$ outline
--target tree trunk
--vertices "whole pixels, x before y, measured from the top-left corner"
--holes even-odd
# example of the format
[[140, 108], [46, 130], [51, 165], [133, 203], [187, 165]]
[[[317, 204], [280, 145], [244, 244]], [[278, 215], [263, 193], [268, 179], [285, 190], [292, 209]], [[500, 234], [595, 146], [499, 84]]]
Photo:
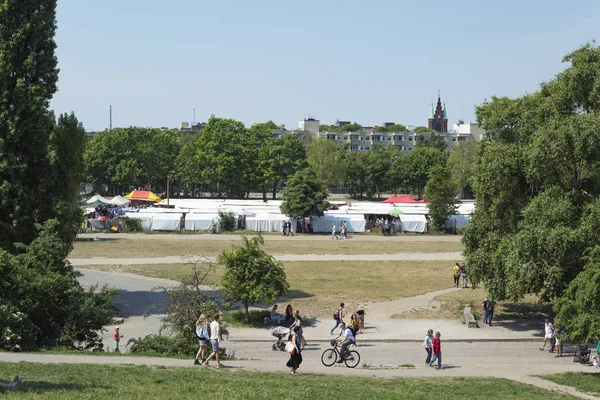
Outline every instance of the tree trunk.
[[266, 185], [263, 185], [262, 188], [263, 202], [267, 202]]
[[248, 301], [246, 301], [244, 302], [245, 314], [245, 321], [247, 325], [249, 322], [249, 309], [248, 311], [249, 305]]
[[275, 200], [276, 200], [277, 186], [277, 182], [275, 182], [277, 181], [273, 182], [272, 195], [272, 199]]

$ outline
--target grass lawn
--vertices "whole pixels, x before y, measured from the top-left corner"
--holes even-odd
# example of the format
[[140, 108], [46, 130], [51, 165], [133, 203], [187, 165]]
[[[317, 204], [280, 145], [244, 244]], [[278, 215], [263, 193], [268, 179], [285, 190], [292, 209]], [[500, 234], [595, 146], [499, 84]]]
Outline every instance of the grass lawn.
[[571, 397], [503, 379], [491, 378], [445, 378], [419, 379], [411, 378], [383, 379], [349, 376], [335, 376], [300, 374], [293, 376], [281, 373], [262, 373], [194, 368], [177, 368], [133, 366], [22, 363], [0, 363], [0, 379], [10, 381], [16, 373], [24, 379], [20, 391], [2, 393], [3, 399], [95, 399], [111, 398], [126, 399], [196, 399], [200, 398], [223, 399], [330, 399], [334, 398], [387, 399], [409, 398], [414, 399], [442, 398], [447, 399], [544, 399], [565, 399]]
[[[304, 315], [319, 317], [329, 317], [343, 300], [349, 309], [353, 309], [362, 303], [384, 301], [413, 296], [449, 287], [453, 282], [438, 277], [447, 272], [451, 263], [440, 261], [350, 261], [342, 262], [283, 262], [290, 287], [290, 293], [279, 301], [281, 311], [285, 309], [284, 303], [290, 303]], [[190, 274], [191, 268], [189, 264], [158, 264], [152, 265], [102, 266], [93, 267], [94, 269], [135, 273], [140, 275], [178, 280]], [[222, 273], [222, 269], [218, 266], [216, 272], [208, 276], [208, 284], [216, 284]]]
[[[115, 258], [129, 258], [194, 255], [215, 256], [225, 249], [229, 249], [231, 245], [239, 245], [241, 240], [208, 240], [198, 241], [180, 240], [174, 238], [170, 239], [137, 240], [119, 239], [104, 240], [99, 242], [87, 241], [76, 241], [69, 257], [74, 258], [106, 257]], [[267, 253], [274, 254], [383, 254], [425, 252], [429, 253], [442, 252], [455, 252], [462, 251], [462, 244], [458, 242], [422, 242], [416, 241], [362, 242], [358, 239], [348, 240], [331, 240], [327, 237], [323, 237], [323, 240], [299, 241], [265, 241], [264, 249]]]
[[[600, 394], [600, 372], [592, 372], [588, 373], [580, 372], [569, 372], [565, 373], [549, 375], [543, 375], [539, 377], [550, 380], [555, 383], [562, 385], [573, 387], [580, 391], [596, 394]], [[596, 368], [594, 371], [598, 371]]]
[[[410, 319], [451, 319], [462, 318], [462, 311], [464, 307], [470, 306], [476, 318], [482, 319], [483, 313], [481, 305], [486, 297], [486, 291], [482, 288], [478, 286], [475, 290], [470, 288], [456, 291], [439, 296], [434, 299], [441, 302], [441, 307], [428, 310], [415, 310], [399, 314], [394, 314], [391, 318]], [[499, 302], [494, 313], [494, 320], [495, 322], [519, 319], [526, 320], [542, 320], [553, 312], [551, 310], [551, 305], [543, 304], [537, 304], [538, 298], [532, 295], [528, 295], [522, 301], [517, 303]]]

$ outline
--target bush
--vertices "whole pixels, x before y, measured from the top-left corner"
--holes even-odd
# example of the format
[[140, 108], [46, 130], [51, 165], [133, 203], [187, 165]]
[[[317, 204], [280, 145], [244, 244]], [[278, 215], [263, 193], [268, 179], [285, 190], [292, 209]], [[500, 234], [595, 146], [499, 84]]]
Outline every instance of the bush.
[[124, 223], [125, 232], [140, 232], [142, 231], [142, 227], [141, 220], [136, 218], [127, 218], [127, 217], [123, 219]]
[[163, 356], [172, 357], [182, 356], [189, 357], [195, 354], [198, 350], [198, 341], [195, 336], [186, 336], [182, 334], [177, 335], [172, 337], [159, 335], [148, 335], [144, 337], [130, 339], [127, 343], [129, 350], [132, 354], [158, 354]]
[[233, 212], [228, 212], [218, 211], [218, 224], [219, 232], [230, 232], [235, 230], [236, 224], [236, 220], [235, 216]]
[[223, 315], [223, 320], [233, 326], [250, 326], [259, 327], [264, 325], [264, 321], [265, 317], [270, 319], [270, 311], [266, 310], [249, 310], [249, 321], [247, 324], [245, 321], [245, 315], [244, 311], [240, 310], [233, 311], [227, 312]]

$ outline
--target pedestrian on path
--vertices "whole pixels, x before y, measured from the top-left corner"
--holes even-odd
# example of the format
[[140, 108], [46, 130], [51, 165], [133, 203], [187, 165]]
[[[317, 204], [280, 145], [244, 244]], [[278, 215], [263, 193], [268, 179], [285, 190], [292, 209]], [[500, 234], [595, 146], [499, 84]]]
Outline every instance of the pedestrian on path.
[[487, 322], [488, 326], [492, 327], [492, 322], [494, 314], [494, 311], [496, 306], [496, 302], [492, 300], [488, 302]]
[[432, 339], [433, 355], [432, 359], [430, 361], [429, 366], [431, 367], [436, 360], [437, 360], [438, 364], [437, 369], [442, 369], [442, 363], [441, 342], [441, 334], [439, 331], [435, 333], [435, 337]]
[[201, 314], [196, 323], [196, 335], [199, 341], [199, 349], [195, 357], [194, 361], [194, 365], [199, 365], [205, 361], [205, 354], [207, 346], [207, 342], [209, 337], [208, 328], [208, 321], [205, 315]]
[[333, 334], [335, 330], [338, 326], [339, 324], [344, 322], [343, 319], [343, 313], [344, 303], [340, 303], [340, 305], [336, 312], [335, 314], [334, 312], [333, 318], [336, 322], [334, 327], [331, 329], [330, 334]]
[[282, 223], [282, 236], [287, 236], [287, 222], [284, 220]]
[[487, 324], [488, 322], [488, 313], [489, 301], [487, 298], [483, 301], [482, 305], [483, 309], [483, 324]]
[[555, 358], [562, 357], [563, 355], [563, 346], [561, 340], [561, 335], [563, 332], [563, 328], [558, 326], [556, 326], [558, 318], [555, 318], [555, 322], [554, 320], [555, 325], [554, 334], [553, 332], [555, 342], [554, 345], [555, 350], [556, 348], [556, 353]]
[[286, 364], [286, 365], [291, 371], [294, 375], [302, 362], [301, 348], [300, 343], [300, 339], [296, 331], [297, 331], [298, 327], [293, 330], [288, 337], [288, 342], [291, 342], [293, 345], [293, 350], [290, 354], [290, 358]]
[[459, 263], [457, 262], [454, 267], [453, 269], [453, 273], [454, 283], [455, 287], [458, 288], [460, 276], [461, 276], [460, 267]]
[[307, 343], [303, 335], [302, 319], [298, 310], [297, 309], [294, 315], [294, 322], [290, 327], [290, 329], [297, 333], [298, 336], [300, 340], [301, 345], [301, 349], [304, 349]]
[[120, 352], [119, 343], [120, 345], [120, 340], [123, 336], [124, 335], [120, 334], [120, 330], [119, 326], [116, 326], [114, 332], [113, 331], [114, 345], [114, 351], [116, 352]]
[[213, 316], [213, 320], [210, 324], [210, 335], [211, 345], [213, 350], [209, 357], [204, 361], [202, 365], [208, 367], [210, 360], [214, 357], [217, 363], [216, 369], [222, 367], [222, 364], [220, 363], [219, 356], [221, 336], [219, 320], [219, 314], [215, 313]]
[[336, 232], [336, 226], [334, 222], [332, 225], [332, 235], [331, 239], [337, 239]]
[[544, 338], [542, 347], [540, 347], [540, 351], [543, 351], [548, 340], [550, 340], [550, 346], [552, 346], [552, 339], [554, 330], [554, 326], [553, 325], [549, 320], [550, 319], [545, 319], [545, 327], [544, 325], [545, 332], [545, 336]]
[[425, 365], [428, 367], [432, 357], [432, 348], [433, 330], [429, 329], [423, 342], [423, 345], [426, 351], [427, 355], [425, 362]]
[[287, 227], [288, 237], [291, 233], [291, 236], [294, 236], [294, 234], [292, 230], [292, 225], [291, 221], [288, 221], [287, 223]]
[[466, 266], [463, 262], [460, 268], [462, 279], [462, 287], [464, 288], [468, 288], [468, 283]]

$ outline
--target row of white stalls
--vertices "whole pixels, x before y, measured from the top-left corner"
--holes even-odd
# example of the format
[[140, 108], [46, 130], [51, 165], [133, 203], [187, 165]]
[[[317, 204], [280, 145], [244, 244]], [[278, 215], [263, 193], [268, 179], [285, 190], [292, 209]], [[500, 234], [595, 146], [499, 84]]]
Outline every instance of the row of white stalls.
[[[195, 199], [169, 199], [169, 209], [164, 201], [156, 206], [144, 209], [127, 211], [127, 217], [140, 219], [143, 231], [210, 231], [212, 227], [218, 223], [218, 211], [233, 212], [239, 220], [238, 225], [244, 227], [247, 231], [260, 232], [281, 232], [283, 222], [291, 221], [292, 232], [296, 233], [300, 221], [281, 214], [280, 208], [282, 201], [270, 200], [266, 202], [259, 200]], [[366, 232], [368, 219], [376, 215], [390, 215], [393, 209], [402, 223], [402, 231], [409, 232], [423, 233], [427, 231], [427, 218], [428, 210], [426, 204], [391, 204], [360, 202], [348, 204], [340, 202], [338, 209], [326, 212], [323, 217], [307, 218], [304, 222], [306, 227], [310, 226], [313, 232], [331, 232], [334, 223], [338, 232], [343, 221], [346, 225], [348, 233], [357, 232]], [[448, 223], [455, 229], [464, 225], [473, 209], [473, 203], [463, 203], [459, 206], [458, 215], [450, 217]]]

